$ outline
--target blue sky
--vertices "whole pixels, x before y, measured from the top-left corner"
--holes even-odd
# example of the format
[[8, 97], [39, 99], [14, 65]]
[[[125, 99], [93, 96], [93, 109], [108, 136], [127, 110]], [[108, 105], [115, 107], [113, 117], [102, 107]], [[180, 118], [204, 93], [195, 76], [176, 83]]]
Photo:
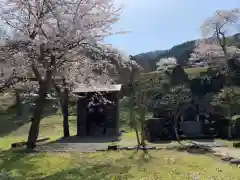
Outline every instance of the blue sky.
[[203, 21], [214, 13], [217, 9], [226, 9], [235, 8], [240, 6], [240, 0], [115, 0], [124, 4], [124, 9], [121, 16], [121, 20], [115, 25], [116, 29], [122, 28], [131, 32], [127, 34], [114, 36], [107, 38], [106, 42], [111, 44], [115, 47], [129, 54], [136, 54], [156, 50], [161, 50], [168, 49], [175, 45], [179, 44], [188, 40], [192, 40], [200, 37], [201, 35], [199, 28]]

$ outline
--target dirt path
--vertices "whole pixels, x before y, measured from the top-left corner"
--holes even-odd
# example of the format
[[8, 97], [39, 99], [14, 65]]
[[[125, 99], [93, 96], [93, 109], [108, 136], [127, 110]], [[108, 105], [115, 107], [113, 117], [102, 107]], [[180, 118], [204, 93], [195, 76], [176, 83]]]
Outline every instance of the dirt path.
[[[43, 145], [37, 146], [37, 151], [42, 151], [63, 152], [93, 152], [95, 151], [107, 149], [108, 145], [111, 144], [111, 140], [106, 141], [106, 139], [101, 141], [100, 142], [101, 139], [98, 140], [94, 139], [88, 139], [82, 140], [78, 138], [71, 138], [73, 139], [61, 140], [57, 142], [51, 143], [50, 143]], [[217, 155], [221, 157], [231, 157], [235, 159], [240, 159], [240, 149], [239, 149], [228, 147], [226, 143], [222, 141], [216, 140], [209, 141], [205, 140], [198, 140], [196, 141], [189, 142], [184, 142], [185, 145], [189, 145], [194, 144], [209, 146], [215, 155]], [[174, 141], [173, 142], [163, 143], [149, 143], [148, 145], [151, 147], [157, 147], [162, 148], [175, 147], [180, 144]], [[119, 147], [132, 147], [136, 146], [136, 140], [132, 139], [124, 139], [115, 143], [121, 146]]]
[[234, 148], [229, 146], [226, 142], [219, 140], [209, 140], [211, 141], [204, 140], [200, 140], [198, 141], [192, 141], [193, 145], [194, 144], [202, 145], [210, 147], [214, 155], [219, 157], [223, 160], [225, 161], [229, 161], [234, 164], [240, 164], [240, 149]]
[[216, 151], [214, 152], [220, 155], [226, 156], [238, 159], [240, 159], [240, 149], [233, 148], [227, 147], [215, 147], [211, 149], [214, 151]]
[[96, 152], [94, 151], [99, 150], [106, 149], [107, 148], [107, 144], [101, 143], [51, 143], [53, 144], [49, 144], [38, 146], [37, 145], [36, 151], [47, 152]]

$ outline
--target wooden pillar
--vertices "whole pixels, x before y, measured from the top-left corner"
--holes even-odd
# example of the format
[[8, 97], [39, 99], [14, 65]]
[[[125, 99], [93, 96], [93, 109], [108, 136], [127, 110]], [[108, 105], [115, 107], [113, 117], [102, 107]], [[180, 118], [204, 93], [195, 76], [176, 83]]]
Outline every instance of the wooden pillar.
[[180, 115], [180, 121], [183, 122], [184, 120], [183, 115]]
[[197, 114], [196, 119], [198, 121], [200, 121], [199, 116], [199, 114]]
[[82, 98], [78, 98], [77, 105], [77, 136], [82, 136], [82, 137], [86, 136], [86, 123], [87, 107], [87, 102], [86, 98], [80, 97]]
[[22, 104], [20, 95], [20, 91], [16, 90], [15, 91], [15, 96], [16, 100], [15, 104], [17, 109], [17, 114], [16, 112], [17, 117], [21, 116], [22, 114]]
[[106, 110], [107, 129], [107, 131], [106, 136], [115, 136], [119, 135], [119, 101], [118, 92], [110, 92], [109, 94], [108, 92], [107, 99], [110, 101], [114, 102], [114, 105], [111, 104], [107, 105]]
[[116, 114], [115, 112], [116, 118], [115, 116], [116, 120], [115, 118], [116, 122], [116, 126], [115, 124], [116, 131], [116, 135], [118, 136], [120, 132], [120, 128], [119, 130], [120, 126], [119, 128], [120, 124], [119, 126], [120, 122], [119, 123], [120, 119], [119, 114], [120, 116], [119, 107], [119, 99], [120, 95], [118, 91], [116, 94], [116, 102], [115, 100], [116, 104], [116, 108], [115, 106]]

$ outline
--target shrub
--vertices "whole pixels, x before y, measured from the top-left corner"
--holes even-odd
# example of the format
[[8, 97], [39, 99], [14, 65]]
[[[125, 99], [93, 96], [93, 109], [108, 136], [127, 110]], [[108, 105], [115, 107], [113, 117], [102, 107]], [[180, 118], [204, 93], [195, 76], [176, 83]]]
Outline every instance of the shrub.
[[240, 148], [240, 141], [235, 142], [233, 143], [233, 147], [238, 148]]
[[239, 139], [240, 135], [240, 115], [236, 115], [232, 117], [232, 122], [233, 120], [235, 127], [236, 135]]
[[4, 170], [1, 170], [0, 173], [0, 179], [3, 180], [13, 180], [12, 173], [8, 172]]

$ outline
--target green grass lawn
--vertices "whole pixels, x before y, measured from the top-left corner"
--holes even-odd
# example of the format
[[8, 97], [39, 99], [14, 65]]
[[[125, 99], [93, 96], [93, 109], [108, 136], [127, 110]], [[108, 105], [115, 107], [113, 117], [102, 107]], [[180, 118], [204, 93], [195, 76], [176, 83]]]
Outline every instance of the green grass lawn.
[[[20, 122], [12, 117], [10, 112], [0, 116], [0, 180], [91, 180], [119, 180], [123, 179], [150, 180], [212, 180], [240, 180], [239, 168], [224, 162], [210, 154], [190, 154], [184, 151], [172, 150], [149, 151], [148, 153], [132, 151], [106, 152], [88, 153], [67, 152], [63, 153], [55, 152], [27, 153], [23, 151], [9, 149], [12, 143], [24, 140], [26, 140], [30, 124], [26, 121]], [[62, 117], [57, 115], [44, 118], [41, 122], [40, 133], [40, 137], [49, 137], [53, 141], [62, 136]], [[136, 145], [136, 139], [133, 131], [125, 134], [119, 144], [123, 146], [132, 146]], [[124, 129], [130, 131], [128, 124], [128, 108], [124, 106], [121, 109], [120, 118]], [[0, 96], [0, 110], [6, 110], [9, 104], [14, 104], [14, 100], [6, 96]], [[71, 135], [76, 135], [76, 117], [72, 115], [69, 119], [70, 125], [70, 131]], [[189, 68], [184, 70], [190, 75], [198, 76], [202, 72], [206, 70], [202, 68]], [[143, 75], [146, 78], [160, 76], [160, 74], [154, 72]], [[176, 145], [176, 142], [171, 142], [171, 144]]]
[[205, 67], [195, 67], [193, 68], [186, 68], [184, 69], [185, 71], [188, 75], [197, 77], [201, 75], [199, 74], [207, 71], [207, 68]]
[[[18, 141], [22, 141], [27, 139], [28, 131], [29, 131], [30, 123], [28, 122], [17, 125], [18, 124], [16, 121], [13, 123], [9, 122], [9, 120], [0, 119], [0, 132], [5, 130], [5, 127], [10, 126], [14, 126], [14, 130], [12, 132], [9, 128], [9, 132], [8, 134], [1, 137], [0, 138], [0, 148], [5, 149], [10, 147], [12, 142], [13, 143]], [[53, 116], [51, 116], [44, 118], [41, 122], [40, 129], [40, 133], [39, 137], [48, 137], [52, 140], [62, 137], [63, 134], [62, 129], [62, 117], [57, 115]], [[71, 135], [75, 135], [76, 133], [76, 118], [75, 116], [71, 116], [69, 117], [70, 131]], [[15, 127], [18, 126], [18, 128]]]
[[[14, 122], [10, 114], [0, 115], [0, 180], [89, 180], [107, 180], [134, 179], [138, 180], [142, 179], [149, 180], [197, 180], [201, 179], [205, 180], [209, 179], [220, 180], [240, 180], [239, 168], [228, 164], [211, 155], [194, 155], [183, 151], [169, 150], [149, 151], [148, 155], [141, 151], [137, 152], [133, 151], [107, 152], [88, 153], [66, 152], [64, 153], [54, 152], [28, 153], [18, 150], [10, 150], [11, 143], [19, 141], [26, 140], [30, 124], [27, 121], [20, 123], [15, 118]], [[55, 115], [44, 118], [41, 122], [40, 133], [40, 137], [49, 137], [54, 140], [62, 136], [62, 117]], [[132, 146], [136, 145], [136, 140], [133, 131], [125, 134], [120, 144]], [[70, 131], [71, 135], [76, 135], [76, 117], [72, 116], [69, 118], [70, 126]], [[128, 116], [126, 109], [122, 108], [121, 113], [122, 122], [126, 124]]]
[[[26, 139], [29, 126], [30, 124], [26, 123], [3, 137], [0, 138], [0, 147], [3, 151], [0, 151], [0, 172], [2, 169], [2, 174], [8, 172], [9, 179], [16, 180], [34, 180], [38, 179], [45, 180], [61, 180], [70, 179], [75, 180], [82, 179], [97, 180], [104, 179], [108, 180], [117, 179], [145, 179], [149, 180], [158, 179], [175, 180], [182, 179], [186, 180], [199, 179], [239, 180], [240, 178], [239, 168], [235, 166], [231, 166], [210, 155], [195, 155], [184, 152], [180, 152], [176, 150], [169, 150], [149, 151], [149, 156], [141, 151], [137, 153], [133, 151], [107, 152], [87, 153], [65, 152], [66, 153], [50, 152], [29, 154], [24, 152], [9, 150], [10, 144], [17, 141]], [[40, 135], [43, 137], [49, 137], [53, 140], [61, 136], [62, 134], [62, 125], [61, 116], [52, 116], [44, 119], [41, 123]], [[74, 135], [76, 132], [76, 117], [70, 117], [71, 134]], [[127, 133], [124, 138], [135, 143], [135, 138], [134, 133]], [[0, 176], [0, 180], [4, 180], [3, 177]]]
[[177, 180], [183, 179], [196, 180], [201, 179], [236, 180], [240, 179], [239, 168], [231, 166], [209, 156], [203, 155], [191, 155], [184, 152], [179, 152], [167, 150], [161, 150], [159, 151], [150, 151], [148, 155], [143, 152], [125, 151], [117, 152], [85, 153], [47, 153], [29, 154], [9, 151], [1, 152], [0, 169], [5, 172], [9, 172], [10, 179], [21, 180], [33, 180], [37, 179], [46, 180], [63, 180], [67, 179], [78, 180], [83, 180], [118, 179], [156, 179]]

